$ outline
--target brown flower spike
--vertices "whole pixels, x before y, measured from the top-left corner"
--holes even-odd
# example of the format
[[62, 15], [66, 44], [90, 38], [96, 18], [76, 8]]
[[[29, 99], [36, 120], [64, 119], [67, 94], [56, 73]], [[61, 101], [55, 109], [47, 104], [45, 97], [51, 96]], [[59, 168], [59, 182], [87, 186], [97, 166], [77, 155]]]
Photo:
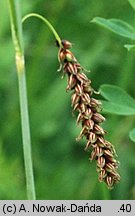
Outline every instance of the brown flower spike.
[[82, 125], [82, 129], [77, 139], [78, 140], [85, 137], [87, 141], [86, 145], [85, 150], [91, 150], [90, 160], [96, 160], [97, 166], [98, 178], [100, 182], [104, 181], [107, 185], [110, 190], [116, 183], [120, 181], [120, 176], [117, 171], [118, 163], [115, 158], [116, 154], [113, 146], [110, 142], [106, 141], [104, 137], [106, 133], [100, 125], [106, 119], [99, 113], [101, 110], [101, 102], [93, 97], [93, 94], [96, 93], [91, 86], [91, 82], [83, 72], [85, 71], [83, 67], [78, 62], [71, 51], [69, 49], [73, 46], [70, 42], [66, 40], [62, 40], [61, 45], [57, 44], [59, 48], [58, 58], [60, 63], [60, 67], [58, 71], [63, 71], [63, 76], [66, 74], [68, 78], [68, 82], [67, 89], [72, 91], [71, 103], [74, 111], [78, 112], [77, 123]]

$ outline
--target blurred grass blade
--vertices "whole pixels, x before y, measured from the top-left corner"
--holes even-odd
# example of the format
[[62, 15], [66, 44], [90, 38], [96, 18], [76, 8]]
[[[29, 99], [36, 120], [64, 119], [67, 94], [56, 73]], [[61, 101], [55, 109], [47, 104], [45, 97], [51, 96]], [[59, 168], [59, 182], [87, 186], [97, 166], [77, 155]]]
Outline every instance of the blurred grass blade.
[[100, 89], [101, 95], [108, 101], [103, 101], [103, 109], [106, 113], [107, 112], [120, 115], [134, 115], [135, 113], [135, 100], [122, 89], [119, 87], [113, 85], [109, 85], [105, 84], [100, 87]]
[[129, 44], [125, 44], [124, 47], [129, 51], [135, 51], [135, 45]]
[[135, 128], [134, 128], [129, 132], [129, 136], [132, 141], [135, 142]]
[[133, 8], [135, 11], [135, 0], [128, 0], [130, 4]]
[[97, 24], [121, 36], [128, 38], [132, 40], [135, 40], [135, 30], [132, 26], [125, 22], [121, 20], [112, 18], [113, 19], [107, 19], [99, 17], [95, 17], [92, 21], [92, 22]]

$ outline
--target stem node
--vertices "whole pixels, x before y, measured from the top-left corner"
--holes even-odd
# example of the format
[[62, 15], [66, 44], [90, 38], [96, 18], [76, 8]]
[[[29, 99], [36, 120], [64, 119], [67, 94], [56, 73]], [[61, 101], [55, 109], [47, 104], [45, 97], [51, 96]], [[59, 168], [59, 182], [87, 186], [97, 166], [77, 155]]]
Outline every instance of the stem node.
[[24, 66], [25, 62], [24, 59], [24, 55], [19, 54], [21, 53], [16, 53], [16, 63], [17, 71], [18, 73], [22, 73], [24, 70]]

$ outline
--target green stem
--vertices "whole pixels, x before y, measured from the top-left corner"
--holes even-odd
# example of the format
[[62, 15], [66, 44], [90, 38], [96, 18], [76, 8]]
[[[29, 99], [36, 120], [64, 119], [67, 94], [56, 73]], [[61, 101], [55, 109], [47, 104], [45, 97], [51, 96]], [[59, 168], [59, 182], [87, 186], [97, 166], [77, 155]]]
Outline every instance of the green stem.
[[25, 171], [26, 178], [27, 194], [27, 198], [31, 200], [35, 200], [36, 199], [34, 182], [33, 169], [32, 161], [31, 148], [31, 138], [30, 134], [29, 117], [28, 112], [27, 93], [25, 75], [25, 68], [24, 53], [23, 40], [22, 27], [20, 11], [20, 1], [18, 0], [8, 0], [11, 29], [14, 47], [15, 48], [15, 52], [17, 71], [18, 76], [19, 92], [20, 105], [21, 119], [22, 130], [23, 146], [24, 157]]
[[61, 42], [61, 40], [58, 34], [54, 28], [48, 20], [44, 17], [36, 13], [29, 13], [31, 14], [27, 14], [27, 15], [23, 17], [22, 22], [23, 22], [27, 19], [31, 17], [36, 17], [40, 19], [47, 25], [54, 35], [60, 47], [62, 47]]

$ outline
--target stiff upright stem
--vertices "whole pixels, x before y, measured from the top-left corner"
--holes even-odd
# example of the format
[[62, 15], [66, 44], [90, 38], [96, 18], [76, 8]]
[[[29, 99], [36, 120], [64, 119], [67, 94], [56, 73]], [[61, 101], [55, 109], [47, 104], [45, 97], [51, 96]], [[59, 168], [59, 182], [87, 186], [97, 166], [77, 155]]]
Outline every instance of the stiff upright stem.
[[16, 63], [18, 79], [19, 89], [20, 108], [21, 118], [22, 133], [23, 143], [24, 160], [25, 168], [26, 181], [27, 191], [27, 198], [30, 200], [34, 200], [36, 199], [34, 182], [33, 169], [32, 161], [31, 148], [31, 138], [30, 133], [29, 118], [28, 109], [27, 96], [27, 92], [25, 74], [25, 68], [24, 51], [23, 42], [22, 27], [20, 9], [20, 0], [8, 0], [9, 10], [11, 29], [12, 35], [15, 52]]

